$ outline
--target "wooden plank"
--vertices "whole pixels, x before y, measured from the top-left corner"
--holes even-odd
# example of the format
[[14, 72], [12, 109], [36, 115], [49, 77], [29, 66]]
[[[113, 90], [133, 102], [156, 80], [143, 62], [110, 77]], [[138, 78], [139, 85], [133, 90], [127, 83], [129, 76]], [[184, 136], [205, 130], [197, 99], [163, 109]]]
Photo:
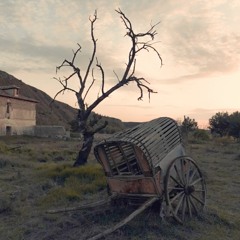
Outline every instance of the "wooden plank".
[[110, 203], [112, 198], [116, 197], [116, 195], [114, 195], [104, 200], [102, 200], [100, 201], [87, 204], [83, 204], [75, 207], [68, 207], [67, 209], [67, 207], [59, 209], [54, 209], [46, 211], [48, 213], [53, 214], [57, 213], [73, 211], [85, 209], [93, 209], [100, 206], [106, 205]]
[[144, 211], [144, 210], [150, 206], [159, 199], [157, 197], [153, 197], [147, 201], [141, 206], [127, 217], [120, 222], [114, 226], [110, 228], [109, 228], [101, 233], [98, 234], [88, 239], [89, 240], [97, 240], [104, 237], [105, 236], [111, 233], [125, 225], [138, 215]]
[[100, 148], [97, 149], [97, 152], [99, 157], [99, 161], [103, 164], [105, 172], [110, 173], [111, 173], [111, 168], [110, 168], [108, 159], [104, 150], [101, 146]]
[[134, 175], [125, 176], [119, 175], [119, 177], [109, 177], [107, 180], [108, 184], [113, 192], [120, 194], [153, 194], [157, 195], [156, 189], [153, 177], [146, 177], [140, 174], [141, 175]]

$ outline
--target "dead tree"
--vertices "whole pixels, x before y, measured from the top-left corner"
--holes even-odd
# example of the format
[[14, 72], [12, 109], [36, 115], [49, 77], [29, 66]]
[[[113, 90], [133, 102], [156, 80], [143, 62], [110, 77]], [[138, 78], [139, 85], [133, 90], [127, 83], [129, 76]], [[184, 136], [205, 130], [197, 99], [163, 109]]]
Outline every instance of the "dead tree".
[[[128, 61], [121, 77], [119, 77], [116, 73], [117, 83], [109, 89], [105, 91], [105, 81], [106, 79], [103, 68], [96, 56], [97, 44], [97, 40], [94, 35], [94, 26], [97, 19], [97, 12], [96, 10], [92, 18], [89, 18], [91, 26], [90, 30], [91, 32], [91, 38], [93, 46], [91, 57], [86, 69], [85, 74], [82, 74], [82, 69], [75, 64], [76, 57], [80, 54], [81, 49], [81, 45], [78, 43], [78, 49], [73, 52], [73, 56], [70, 61], [65, 59], [60, 66], [56, 67], [57, 72], [64, 67], [70, 68], [72, 73], [63, 79], [59, 78], [56, 78], [62, 86], [62, 89], [56, 93], [54, 100], [60, 94], [67, 90], [75, 93], [78, 105], [78, 114], [77, 118], [80, 130], [83, 136], [83, 142], [74, 165], [75, 166], [79, 166], [86, 163], [93, 143], [94, 134], [98, 132], [107, 126], [107, 122], [99, 124], [99, 118], [92, 118], [89, 122], [90, 115], [94, 109], [99, 104], [111, 94], [120, 88], [132, 82], [136, 84], [140, 94], [137, 100], [142, 100], [145, 90], [148, 94], [149, 99], [151, 94], [156, 92], [148, 86], [149, 82], [142, 77], [135, 76], [136, 62], [136, 55], [142, 51], [154, 51], [160, 61], [160, 66], [162, 66], [162, 59], [159, 53], [153, 45], [154, 38], [157, 33], [155, 28], [159, 23], [150, 26], [148, 31], [141, 33], [135, 33], [133, 29], [131, 21], [126, 16], [120, 9], [116, 10], [119, 15], [126, 29], [126, 36], [130, 38], [131, 46], [128, 55]], [[86, 98], [94, 85], [96, 80], [94, 76], [93, 65], [100, 70], [101, 81], [101, 92], [98, 96], [97, 99], [90, 104], [86, 102]], [[73, 89], [69, 87], [69, 81], [73, 79], [76, 75], [80, 86], [78, 90]]]

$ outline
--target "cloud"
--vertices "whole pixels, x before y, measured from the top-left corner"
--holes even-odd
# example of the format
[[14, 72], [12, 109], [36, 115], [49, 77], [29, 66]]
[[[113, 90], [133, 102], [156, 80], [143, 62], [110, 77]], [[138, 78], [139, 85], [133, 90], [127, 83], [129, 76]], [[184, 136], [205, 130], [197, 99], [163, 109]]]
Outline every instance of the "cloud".
[[[209, 4], [205, 1], [193, 1], [188, 4], [182, 4], [179, 8], [169, 12], [163, 23], [163, 41], [167, 49], [168, 54], [171, 54], [174, 60], [176, 65], [180, 65], [190, 70], [196, 74], [188, 75], [189, 77], [198, 78], [205, 74], [222, 73], [230, 72], [239, 66], [238, 62], [240, 59], [240, 40], [239, 42], [240, 32], [235, 32], [227, 25], [231, 22], [227, 21], [232, 16], [223, 11], [219, 11], [220, 7], [224, 7], [224, 1], [216, 1]], [[238, 16], [234, 21], [238, 23], [240, 19]], [[178, 80], [182, 81], [183, 77], [178, 77]]]
[[199, 79], [206, 77], [209, 77], [210, 76], [209, 73], [203, 72], [199, 72], [199, 73], [184, 75], [183, 75], [179, 77], [165, 79], [161, 80], [161, 83], [166, 84], [176, 84], [185, 82], [194, 80]]

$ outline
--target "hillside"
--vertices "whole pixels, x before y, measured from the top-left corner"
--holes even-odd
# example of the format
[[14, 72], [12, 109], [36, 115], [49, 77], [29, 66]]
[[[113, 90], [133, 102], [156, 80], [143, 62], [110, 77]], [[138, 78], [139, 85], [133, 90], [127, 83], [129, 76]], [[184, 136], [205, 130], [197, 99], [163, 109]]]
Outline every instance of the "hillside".
[[[44, 92], [36, 88], [26, 84], [22, 81], [11, 75], [5, 72], [0, 70], [0, 86], [13, 85], [17, 85], [20, 89], [20, 95], [34, 99], [38, 101], [36, 108], [36, 119], [37, 125], [59, 125], [64, 126], [68, 131], [70, 128], [70, 122], [76, 119], [77, 109], [73, 108], [67, 104], [63, 103], [64, 102], [55, 101], [50, 105], [52, 98]], [[125, 127], [124, 123], [120, 120], [115, 118], [107, 117], [103, 116], [103, 120], [107, 120], [109, 124], [106, 129], [107, 133], [112, 133], [121, 130]]]

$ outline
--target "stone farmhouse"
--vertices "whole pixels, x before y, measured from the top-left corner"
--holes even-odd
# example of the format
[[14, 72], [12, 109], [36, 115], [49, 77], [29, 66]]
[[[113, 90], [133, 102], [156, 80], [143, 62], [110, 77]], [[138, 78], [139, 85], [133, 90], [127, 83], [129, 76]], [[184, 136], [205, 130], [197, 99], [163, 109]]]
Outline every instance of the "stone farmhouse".
[[14, 85], [10, 86], [0, 86], [0, 136], [7, 135], [34, 135], [34, 130], [36, 123], [36, 107], [37, 101], [23, 96], [19, 95], [19, 87]]

